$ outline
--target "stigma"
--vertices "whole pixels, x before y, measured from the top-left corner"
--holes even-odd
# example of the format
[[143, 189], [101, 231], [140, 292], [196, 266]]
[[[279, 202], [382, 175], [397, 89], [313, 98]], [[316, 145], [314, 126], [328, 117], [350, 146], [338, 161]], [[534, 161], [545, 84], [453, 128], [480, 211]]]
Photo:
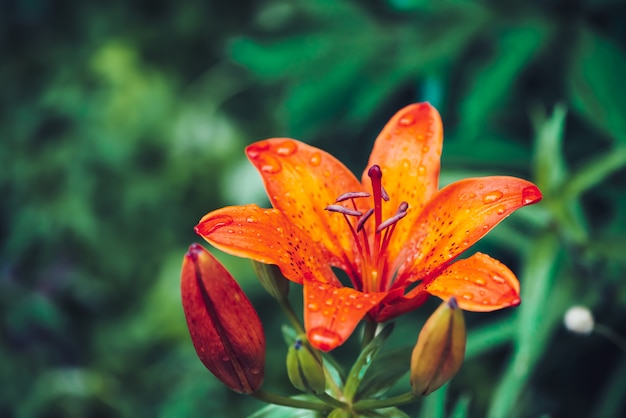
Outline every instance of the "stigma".
[[[372, 190], [372, 194], [362, 191], [345, 193], [337, 197], [334, 204], [328, 205], [325, 209], [330, 212], [342, 214], [350, 229], [359, 256], [358, 261], [360, 265], [360, 277], [353, 277], [353, 283], [357, 290], [367, 292], [386, 291], [391, 284], [391, 264], [388, 258], [388, 249], [396, 224], [407, 215], [409, 206], [407, 202], [402, 202], [393, 216], [383, 220], [383, 203], [390, 200], [389, 196], [382, 185], [382, 169], [377, 165], [372, 165], [368, 171]], [[371, 207], [366, 211], [359, 210], [356, 199], [371, 199]], [[373, 217], [373, 225], [370, 225]]]

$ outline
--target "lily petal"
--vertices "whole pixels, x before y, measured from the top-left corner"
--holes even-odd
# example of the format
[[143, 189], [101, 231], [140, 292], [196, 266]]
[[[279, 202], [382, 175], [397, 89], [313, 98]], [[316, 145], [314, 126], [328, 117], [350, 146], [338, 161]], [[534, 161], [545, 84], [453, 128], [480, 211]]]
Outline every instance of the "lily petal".
[[308, 280], [304, 280], [304, 319], [309, 341], [313, 346], [323, 351], [329, 351], [344, 343], [364, 316], [385, 297], [386, 293], [363, 293], [347, 287], [340, 287]]
[[538, 188], [530, 182], [515, 177], [497, 176], [461, 180], [445, 187], [426, 205], [413, 227], [410, 240], [403, 249], [404, 263], [400, 268], [394, 287], [400, 287], [420, 279], [428, 285], [429, 277], [434, 277], [455, 258], [481, 238], [496, 225], [518, 208], [538, 202], [542, 197]]
[[226, 207], [212, 212], [204, 216], [195, 228], [196, 232], [215, 247], [229, 254], [258, 261], [264, 263], [277, 265], [285, 277], [297, 283], [302, 283], [304, 278], [324, 282], [333, 281], [336, 285], [340, 284], [330, 267], [324, 260], [320, 250], [307, 234], [301, 230], [292, 226], [289, 219], [275, 209], [264, 209], [254, 205]]
[[287, 216], [293, 224], [306, 233], [312, 242], [317, 242], [327, 250], [327, 259], [331, 264], [348, 272], [355, 272], [357, 267], [353, 260], [356, 256], [351, 233], [344, 218], [328, 212], [325, 207], [334, 203], [337, 197], [344, 193], [362, 191], [361, 185], [352, 172], [333, 156], [319, 149], [295, 140], [286, 138], [274, 138], [254, 143], [246, 148], [246, 154], [261, 175], [269, 198], [273, 207]]
[[394, 259], [408, 237], [412, 225], [416, 220], [427, 201], [437, 192], [443, 139], [443, 129], [440, 115], [437, 110], [428, 103], [418, 103], [407, 106], [396, 113], [385, 126], [376, 140], [367, 166], [362, 176], [362, 185], [369, 192], [370, 182], [367, 172], [372, 165], [377, 164], [381, 167], [383, 173], [382, 182], [391, 200], [383, 206], [383, 219], [387, 219], [394, 215], [401, 202], [406, 201], [409, 206], [406, 218], [397, 223], [389, 252], [390, 259]]
[[481, 312], [485, 312], [519, 305], [520, 301], [519, 292], [519, 283], [513, 272], [500, 262], [483, 253], [477, 253], [466, 259], [459, 260], [443, 271], [441, 275], [425, 286], [426, 291], [445, 300], [455, 295], [460, 309]]

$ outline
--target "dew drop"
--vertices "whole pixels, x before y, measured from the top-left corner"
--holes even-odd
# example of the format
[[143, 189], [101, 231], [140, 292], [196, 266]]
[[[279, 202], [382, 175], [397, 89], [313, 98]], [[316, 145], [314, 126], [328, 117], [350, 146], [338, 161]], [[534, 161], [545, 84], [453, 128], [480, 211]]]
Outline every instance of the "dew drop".
[[483, 196], [483, 201], [485, 204], [492, 203], [497, 201], [503, 197], [503, 193], [501, 192], [496, 190], [488, 193]]
[[527, 186], [529, 187], [525, 187], [522, 191], [522, 204], [524, 205], [528, 205], [536, 202], [540, 200], [541, 200], [542, 196], [540, 192], [536, 187], [532, 186]]
[[482, 278], [475, 278], [474, 281], [475, 284], [479, 286], [485, 286], [486, 284], [486, 280]]
[[505, 207], [504, 206], [500, 206], [496, 209], [496, 213], [499, 215], [503, 215], [506, 211]]
[[492, 278], [492, 280], [496, 282], [501, 284], [505, 283], [505, 279], [499, 276], [493, 275]]
[[401, 117], [399, 121], [399, 124], [402, 126], [409, 126], [415, 123], [415, 117], [414, 115], [410, 113], [407, 113]]
[[289, 156], [293, 154], [297, 151], [297, 145], [294, 141], [290, 140], [287, 140], [279, 144], [275, 150], [276, 154], [283, 156]]
[[473, 295], [469, 293], [466, 293], [461, 296], [464, 299], [469, 301], [473, 299], [474, 297]]
[[308, 331], [308, 337], [311, 344], [321, 350], [326, 352], [331, 350], [339, 345], [342, 341], [341, 337], [335, 332], [323, 327], [316, 327]]
[[246, 222], [251, 223], [253, 223], [257, 221], [258, 220], [254, 217], [252, 216], [248, 216], [250, 217], [247, 217]]
[[318, 152], [314, 152], [311, 156], [309, 161], [311, 165], [315, 166], [319, 166], [321, 162], [321, 154]]
[[230, 361], [230, 357], [226, 355], [221, 358], [221, 359], [223, 362], [227, 362]]
[[227, 232], [231, 234], [235, 232], [234, 231], [233, 229], [228, 229]]
[[234, 221], [232, 217], [228, 215], [220, 215], [201, 224], [198, 228], [200, 233], [206, 235], [210, 234], [220, 229], [233, 223]]
[[254, 159], [258, 158], [262, 151], [265, 151], [269, 149], [269, 143], [267, 142], [260, 142], [249, 146], [246, 151], [247, 155], [251, 158]]
[[424, 165], [420, 165], [418, 168], [418, 174], [421, 175], [425, 175], [426, 171], [426, 167]]
[[271, 174], [275, 174], [281, 171], [282, 167], [280, 161], [274, 157], [270, 155], [266, 155], [265, 154], [263, 163], [261, 166], [261, 171], [265, 173]]
[[402, 165], [405, 170], [408, 170], [410, 168], [410, 164], [409, 160], [405, 159], [402, 160]]
[[311, 302], [307, 304], [307, 306], [308, 310], [312, 312], [316, 312], [319, 310], [319, 306], [318, 304], [314, 302]]
[[254, 375], [258, 375], [260, 373], [260, 369], [256, 367], [252, 367], [254, 368], [250, 369], [250, 373]]
[[325, 305], [330, 306], [332, 306], [334, 303], [335, 302], [331, 299], [327, 299], [325, 302]]
[[361, 309], [363, 308], [363, 304], [361, 303], [357, 303], [354, 305], [355, 309]]

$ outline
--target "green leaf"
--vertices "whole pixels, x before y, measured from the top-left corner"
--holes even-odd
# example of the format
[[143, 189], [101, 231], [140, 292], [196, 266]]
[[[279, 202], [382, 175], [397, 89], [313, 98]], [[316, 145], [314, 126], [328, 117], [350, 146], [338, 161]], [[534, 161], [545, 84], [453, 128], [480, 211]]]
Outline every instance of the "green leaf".
[[378, 352], [391, 333], [394, 327], [394, 323], [392, 322], [387, 324], [361, 352], [354, 364], [348, 376], [344, 390], [344, 395], [346, 399], [353, 400], [356, 393], [364, 376], [373, 362]]
[[546, 120], [536, 121], [537, 129], [534, 154], [534, 173], [537, 185], [542, 191], [544, 195], [555, 193], [562, 185], [567, 174], [567, 170], [562, 151], [563, 134], [566, 114], [565, 106], [557, 105], [550, 118]]
[[386, 393], [401, 378], [409, 371], [410, 359], [413, 347], [404, 347], [381, 354], [367, 371], [360, 385], [354, 400], [380, 397]]
[[459, 135], [471, 140], [476, 138], [484, 129], [486, 123], [497, 108], [503, 105], [512, 90], [519, 75], [546, 42], [549, 32], [547, 26], [535, 21], [530, 21], [521, 26], [510, 28], [498, 38], [495, 46], [496, 52], [477, 72], [471, 87], [460, 105], [461, 111], [461, 121], [459, 131]]
[[[322, 418], [326, 415], [321, 412], [277, 405], [268, 405], [247, 418]], [[315, 399], [311, 397], [303, 397], [295, 396], [295, 398], [310, 400]]]
[[409, 418], [409, 415], [408, 415], [398, 408], [386, 408], [373, 411], [364, 412], [361, 416], [365, 417], [382, 418]]
[[620, 47], [611, 40], [589, 30], [582, 30], [576, 45], [574, 60], [570, 66], [569, 81], [569, 94], [574, 110], [586, 118], [588, 122], [595, 126], [611, 137], [622, 142], [626, 142], [626, 97], [623, 93], [624, 74], [626, 74], [626, 54]]
[[469, 417], [469, 409], [471, 398], [469, 395], [461, 395], [457, 401], [450, 415], [450, 418], [465, 418]]

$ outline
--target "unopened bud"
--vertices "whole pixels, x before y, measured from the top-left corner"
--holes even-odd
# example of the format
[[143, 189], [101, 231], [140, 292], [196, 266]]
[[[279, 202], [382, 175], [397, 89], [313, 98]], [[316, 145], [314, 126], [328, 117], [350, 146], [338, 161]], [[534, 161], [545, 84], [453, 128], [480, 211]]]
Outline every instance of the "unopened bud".
[[304, 392], [318, 394], [325, 392], [325, 379], [323, 361], [320, 352], [312, 348], [306, 340], [298, 339], [289, 348], [286, 361], [288, 376], [294, 387]]
[[411, 357], [411, 379], [412, 390], [414, 394], [428, 395], [440, 387], [452, 378], [460, 368], [464, 359], [466, 343], [466, 330], [462, 312], [453, 296], [449, 301], [442, 303], [426, 322], [421, 331]]
[[264, 373], [265, 351], [265, 339], [261, 322], [251, 303], [232, 276], [212, 255], [198, 244], [192, 244], [184, 258], [181, 279], [181, 292], [184, 311], [193, 344], [199, 357], [205, 366], [221, 381], [232, 390], [242, 393], [253, 393], [262, 385]]
[[583, 306], [572, 306], [565, 312], [564, 321], [565, 326], [569, 331], [580, 334], [590, 334], [594, 328], [594, 319], [592, 314], [589, 309]]
[[253, 268], [261, 284], [271, 296], [280, 301], [286, 298], [289, 292], [289, 280], [284, 277], [279, 269], [276, 265], [260, 263], [256, 261], [252, 261]]

